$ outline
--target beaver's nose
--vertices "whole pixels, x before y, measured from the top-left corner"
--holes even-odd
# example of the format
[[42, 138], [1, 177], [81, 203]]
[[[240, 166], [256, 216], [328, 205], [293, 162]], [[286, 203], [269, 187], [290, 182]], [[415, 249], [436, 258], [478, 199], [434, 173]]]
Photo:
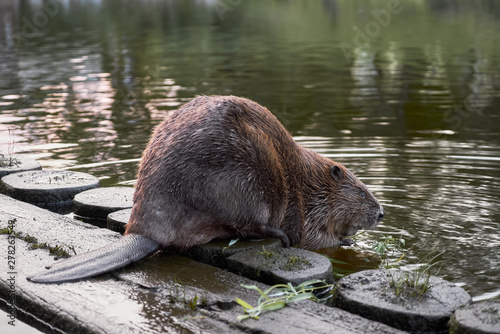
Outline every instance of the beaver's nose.
[[382, 221], [384, 217], [384, 211], [382, 205], [380, 208], [380, 211], [378, 215], [378, 221]]

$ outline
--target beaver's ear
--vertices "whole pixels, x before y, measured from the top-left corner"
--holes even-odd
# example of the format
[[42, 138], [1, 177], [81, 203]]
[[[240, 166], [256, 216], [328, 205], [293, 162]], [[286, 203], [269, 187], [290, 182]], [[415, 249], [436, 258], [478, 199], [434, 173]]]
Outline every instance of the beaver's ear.
[[330, 172], [332, 177], [334, 180], [338, 180], [342, 178], [344, 175], [343, 169], [336, 165], [332, 165]]

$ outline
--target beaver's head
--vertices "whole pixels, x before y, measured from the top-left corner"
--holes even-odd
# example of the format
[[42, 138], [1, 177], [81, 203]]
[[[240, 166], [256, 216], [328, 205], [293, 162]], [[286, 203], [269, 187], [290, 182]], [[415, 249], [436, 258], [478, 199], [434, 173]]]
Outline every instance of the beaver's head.
[[303, 247], [310, 249], [338, 246], [340, 240], [348, 236], [353, 236], [359, 229], [374, 229], [384, 216], [384, 211], [382, 206], [368, 188], [353, 174], [341, 164], [333, 162], [331, 166], [323, 170], [322, 180], [326, 180], [311, 198], [312, 199], [306, 210], [306, 215]]

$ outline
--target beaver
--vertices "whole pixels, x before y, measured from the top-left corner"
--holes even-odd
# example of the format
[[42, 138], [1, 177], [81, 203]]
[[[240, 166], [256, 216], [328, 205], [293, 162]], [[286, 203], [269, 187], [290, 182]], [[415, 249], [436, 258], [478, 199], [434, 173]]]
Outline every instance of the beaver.
[[48, 270], [29, 278], [33, 282], [60, 282], [88, 277], [119, 268], [145, 257], [162, 247], [176, 249], [182, 251], [217, 238], [279, 238], [286, 247], [293, 246], [311, 250], [339, 245], [360, 229], [372, 229], [384, 218], [384, 209], [366, 186], [350, 171], [340, 164], [296, 143], [288, 132], [268, 109], [248, 99], [232, 96], [198, 96], [170, 114], [156, 127], [143, 154], [138, 171], [131, 215], [123, 238], [111, 245], [59, 262]]

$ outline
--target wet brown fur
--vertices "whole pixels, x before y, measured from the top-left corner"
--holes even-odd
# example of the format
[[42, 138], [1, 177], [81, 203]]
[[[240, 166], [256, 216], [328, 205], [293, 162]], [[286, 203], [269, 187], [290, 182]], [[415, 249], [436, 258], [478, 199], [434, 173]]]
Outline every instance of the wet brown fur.
[[383, 218], [383, 208], [365, 185], [343, 166], [297, 144], [286, 130], [267, 109], [250, 100], [231, 96], [200, 96], [171, 113], [155, 130], [145, 151], [139, 169], [132, 213], [126, 232], [143, 235], [167, 247], [174, 247], [182, 250], [215, 239], [241, 236], [258, 238], [279, 237], [284, 244], [309, 249], [337, 246], [343, 238], [362, 228], [372, 228]]

